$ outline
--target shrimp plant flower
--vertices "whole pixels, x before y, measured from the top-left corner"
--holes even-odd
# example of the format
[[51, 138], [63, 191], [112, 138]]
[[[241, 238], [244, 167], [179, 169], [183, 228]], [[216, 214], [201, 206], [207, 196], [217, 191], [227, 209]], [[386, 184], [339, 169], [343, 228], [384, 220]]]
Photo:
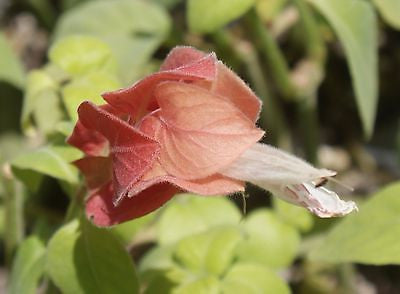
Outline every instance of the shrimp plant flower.
[[88, 101], [82, 102], [78, 109], [79, 118], [73, 132], [67, 141], [84, 152], [85, 156], [74, 163], [84, 175], [88, 190], [88, 197], [86, 201], [86, 214], [96, 226], [110, 226], [145, 215], [160, 207], [180, 191], [187, 191], [201, 195], [226, 195], [245, 190], [245, 182], [251, 182], [294, 204], [302, 206], [321, 217], [342, 216], [356, 209], [355, 203], [342, 201], [337, 194], [321, 186], [322, 181], [335, 175], [333, 171], [315, 168], [302, 160], [270, 146], [258, 142], [265, 133], [255, 125], [261, 108], [261, 102], [248, 86], [232, 71], [216, 58], [214, 53], [207, 54], [190, 47], [179, 46], [173, 49], [162, 64], [160, 70], [138, 81], [130, 87], [102, 94], [106, 104], [98, 106]]

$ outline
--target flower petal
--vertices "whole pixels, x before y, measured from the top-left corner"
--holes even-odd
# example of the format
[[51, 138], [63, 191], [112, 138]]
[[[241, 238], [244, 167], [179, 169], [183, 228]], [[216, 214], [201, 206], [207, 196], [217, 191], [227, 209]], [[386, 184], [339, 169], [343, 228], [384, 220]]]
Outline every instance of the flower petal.
[[112, 179], [112, 165], [111, 158], [107, 157], [86, 157], [73, 162], [79, 169], [84, 175], [87, 186], [90, 190], [96, 189], [102, 186], [108, 182]]
[[297, 157], [271, 146], [265, 144], [257, 143], [252, 146], [248, 149], [235, 161], [221, 172], [226, 176], [243, 180], [262, 186], [264, 181], [266, 185], [280, 185], [299, 184], [336, 175], [336, 172], [324, 169], [319, 169], [312, 166], [303, 160]]
[[234, 161], [243, 152], [262, 137], [264, 132], [256, 128], [252, 122], [239, 110], [231, 103], [223, 98], [195, 85], [173, 82], [166, 82], [159, 85], [156, 89], [155, 94], [161, 110], [158, 114], [162, 123], [156, 139], [161, 144], [160, 162], [167, 173], [178, 178], [189, 180], [205, 178], [217, 172]]
[[194, 48], [189, 46], [177, 46], [170, 51], [160, 68], [161, 71], [164, 71], [178, 68], [187, 65], [192, 64], [197, 62], [201, 59], [207, 54]]
[[157, 108], [153, 95], [153, 91], [156, 85], [162, 81], [175, 80], [187, 81], [204, 80], [212, 80], [215, 78], [216, 70], [216, 58], [214, 53], [203, 56], [202, 58], [188, 64], [184, 64], [177, 68], [161, 71], [153, 74], [139, 81], [130, 87], [128, 88], [102, 94], [102, 97], [111, 105], [119, 110], [132, 116], [133, 118], [138, 119], [144, 115], [147, 111], [151, 111]]
[[157, 184], [164, 182], [168, 182], [173, 184], [185, 191], [203, 195], [226, 195], [238, 192], [244, 191], [244, 182], [236, 180], [217, 174], [204, 178], [196, 180], [183, 180], [167, 174], [167, 173], [157, 161], [153, 166], [151, 170], [146, 173], [135, 185], [133, 185], [128, 194], [129, 197], [133, 197], [137, 194], [151, 186]]
[[336, 193], [323, 187], [316, 187], [310, 183], [304, 183], [299, 185], [294, 185], [286, 187], [285, 191], [278, 193], [278, 196], [284, 193], [286, 198], [290, 198], [290, 202], [300, 205], [306, 208], [311, 212], [322, 218], [325, 218], [341, 216], [348, 214], [354, 210], [359, 210], [353, 201], [344, 201], [340, 199]]
[[67, 143], [83, 151], [86, 155], [93, 156], [98, 156], [107, 155], [108, 151], [108, 142], [106, 138], [98, 132], [94, 130], [90, 130], [85, 127], [79, 120], [75, 126], [73, 132], [67, 140]]
[[87, 129], [97, 131], [103, 135], [109, 141], [110, 149], [110, 155], [112, 160], [113, 178], [113, 184], [116, 195], [115, 201], [119, 201], [127, 192], [130, 186], [140, 179], [146, 171], [150, 169], [159, 151], [159, 144], [155, 141], [134, 129], [134, 128], [122, 120], [98, 107], [90, 102], [86, 101], [80, 105], [78, 111], [80, 120]]
[[336, 173], [328, 170], [315, 168], [304, 161], [294, 156], [270, 146], [258, 143], [254, 145], [244, 152], [238, 159], [220, 173], [226, 176], [241, 180], [247, 181], [267, 190], [286, 201], [306, 208], [313, 213], [321, 217], [325, 217], [342, 216], [358, 209], [354, 202], [350, 201], [346, 202], [340, 199], [337, 194], [329, 190], [314, 183], [325, 179], [335, 175]]
[[247, 116], [252, 122], [256, 122], [258, 118], [261, 108], [262, 104], [260, 100], [246, 84], [235, 73], [225, 66], [222, 62], [218, 62], [217, 69], [217, 75], [215, 80], [212, 85], [211, 91], [219, 95], [229, 98], [231, 102]]
[[112, 200], [114, 193], [111, 182], [91, 195], [86, 203], [86, 215], [96, 226], [103, 227], [111, 226], [117, 224], [139, 217], [151, 212], [160, 207], [174, 196], [178, 191], [178, 189], [171, 185], [164, 183], [153, 186], [130, 198], [124, 198], [119, 206], [115, 207]]

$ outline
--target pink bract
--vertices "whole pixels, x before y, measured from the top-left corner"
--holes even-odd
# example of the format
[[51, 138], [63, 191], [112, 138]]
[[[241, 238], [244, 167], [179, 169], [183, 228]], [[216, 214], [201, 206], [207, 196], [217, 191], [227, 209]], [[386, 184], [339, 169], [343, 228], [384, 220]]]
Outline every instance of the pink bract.
[[180, 191], [187, 191], [203, 195], [225, 195], [244, 190], [244, 182], [223, 176], [220, 172], [263, 136], [264, 132], [255, 126], [262, 103], [239, 77], [216, 59], [215, 54], [207, 54], [190, 47], [176, 47], [170, 53], [161, 67], [160, 71], [146, 77], [127, 88], [102, 94], [108, 104], [101, 106], [97, 106], [90, 102], [84, 101], [78, 108], [79, 120], [67, 142], [85, 152], [85, 157], [75, 162], [85, 177], [89, 192], [86, 207], [86, 215], [98, 226], [109, 226], [142, 216], [158, 208]]

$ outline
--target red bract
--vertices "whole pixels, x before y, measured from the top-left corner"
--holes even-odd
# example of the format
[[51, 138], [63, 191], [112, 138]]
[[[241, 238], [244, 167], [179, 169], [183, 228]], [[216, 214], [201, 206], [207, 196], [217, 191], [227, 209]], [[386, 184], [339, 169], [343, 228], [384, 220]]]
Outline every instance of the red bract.
[[99, 107], [90, 102], [83, 102], [78, 108], [79, 120], [68, 142], [85, 152], [86, 156], [75, 163], [85, 176], [89, 192], [86, 208], [87, 215], [97, 226], [109, 226], [141, 216], [155, 210], [180, 191], [188, 191], [203, 195], [224, 195], [244, 190], [244, 182], [223, 176], [220, 172], [263, 136], [263, 132], [255, 126], [261, 105], [259, 100], [243, 81], [218, 60], [214, 54], [206, 54], [189, 47], [177, 47], [171, 51], [158, 72], [146, 77], [128, 88], [102, 94], [107, 104]]

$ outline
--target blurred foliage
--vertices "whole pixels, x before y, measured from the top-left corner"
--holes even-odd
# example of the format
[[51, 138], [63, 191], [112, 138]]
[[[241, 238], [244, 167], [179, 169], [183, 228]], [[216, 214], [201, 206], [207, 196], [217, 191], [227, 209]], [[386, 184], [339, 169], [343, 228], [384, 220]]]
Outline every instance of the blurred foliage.
[[[0, 5], [3, 28], [0, 34], [0, 228], [2, 264], [10, 273], [7, 288], [9, 293], [82, 293], [352, 293], [359, 291], [361, 277], [367, 276], [355, 263], [379, 265], [399, 264], [398, 216], [400, 212], [398, 182], [381, 189], [381, 185], [400, 179], [400, 119], [398, 69], [400, 65], [400, 2], [396, 0], [186, 0], [14, 0]], [[338, 221], [316, 219], [308, 211], [274, 198], [269, 208], [260, 197], [244, 198], [250, 208], [244, 216], [237, 207], [235, 198], [179, 195], [163, 208], [144, 217], [107, 229], [96, 228], [82, 216], [82, 178], [71, 162], [81, 157], [82, 153], [64, 143], [77, 119], [77, 107], [84, 99], [102, 105], [101, 93], [129, 85], [158, 68], [161, 61], [172, 47], [183, 44], [194, 46], [202, 50], [212, 50], [252, 86], [264, 103], [259, 124], [266, 129], [268, 142], [305, 155], [310, 161], [333, 162], [342, 170], [344, 181], [354, 186], [361, 202], [360, 212]], [[343, 164], [336, 153], [327, 159], [320, 154], [322, 144], [335, 145], [350, 158]], [[38, 40], [44, 35], [47, 47], [35, 55]], [[27, 25], [19, 16], [27, 14], [34, 20]], [[393, 294], [400, 291], [400, 285], [392, 283]], [[250, 195], [264, 193], [250, 187]], [[378, 281], [373, 287], [379, 292], [380, 286]]]

